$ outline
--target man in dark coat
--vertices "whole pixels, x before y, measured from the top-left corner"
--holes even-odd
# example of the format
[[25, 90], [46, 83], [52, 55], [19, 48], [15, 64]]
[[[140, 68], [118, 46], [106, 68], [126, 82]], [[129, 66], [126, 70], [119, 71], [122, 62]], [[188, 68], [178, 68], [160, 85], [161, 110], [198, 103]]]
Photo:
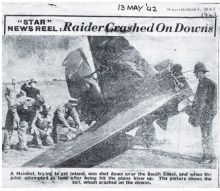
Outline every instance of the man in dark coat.
[[188, 113], [189, 115], [189, 123], [190, 123], [195, 127], [196, 127], [200, 126], [201, 130], [202, 138], [202, 142], [203, 154], [202, 163], [207, 164], [207, 163], [211, 163], [215, 157], [214, 156], [214, 151], [212, 135], [212, 122], [214, 117], [217, 113], [217, 88], [215, 83], [211, 80], [206, 77], [206, 72], [209, 72], [206, 67], [203, 63], [200, 62], [195, 65], [194, 70], [195, 75], [199, 82], [195, 95], [192, 105]]
[[[177, 95], [168, 103], [166, 107], [163, 107], [163, 112], [159, 111], [158, 116], [159, 114], [159, 119], [155, 122], [164, 130], [168, 129], [167, 128], [168, 118], [175, 115], [179, 113], [178, 109], [178, 105], [184, 98], [183, 96]], [[185, 89], [191, 89], [185, 77], [183, 76], [182, 71], [182, 66], [179, 64], [174, 64], [170, 69], [170, 73], [172, 78], [170, 84], [172, 88], [176, 94]], [[185, 98], [187, 98], [186, 95]]]
[[21, 91], [22, 89], [25, 93], [26, 91], [26, 96], [29, 97], [30, 97], [36, 100], [38, 98], [36, 97], [40, 95], [40, 90], [35, 87], [37, 82], [38, 81], [33, 80], [35, 79], [30, 79], [32, 80], [29, 80], [24, 84], [21, 86]]

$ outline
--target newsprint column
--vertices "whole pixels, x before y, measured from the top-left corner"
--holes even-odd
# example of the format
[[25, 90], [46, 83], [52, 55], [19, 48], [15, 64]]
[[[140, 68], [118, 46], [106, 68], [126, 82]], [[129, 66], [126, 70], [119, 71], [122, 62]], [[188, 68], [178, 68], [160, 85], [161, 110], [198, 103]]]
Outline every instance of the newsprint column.
[[114, 3], [40, 3], [2, 3], [2, 118], [1, 122], [2, 128], [2, 187], [8, 187], [143, 187], [219, 187], [219, 45], [219, 13], [220, 7], [218, 3]]

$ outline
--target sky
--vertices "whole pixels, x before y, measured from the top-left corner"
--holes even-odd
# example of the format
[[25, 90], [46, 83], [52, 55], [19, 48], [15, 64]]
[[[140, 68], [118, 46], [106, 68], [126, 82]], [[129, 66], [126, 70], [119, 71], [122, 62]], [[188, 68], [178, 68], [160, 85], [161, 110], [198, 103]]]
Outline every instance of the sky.
[[[65, 79], [64, 69], [62, 63], [66, 56], [72, 51], [78, 48], [83, 48], [89, 62], [93, 66], [93, 62], [88, 42], [86, 37], [56, 36], [3, 36], [3, 82], [9, 82], [13, 76], [15, 78], [19, 81], [34, 78], [37, 80], [50, 80], [54, 78], [61, 79]], [[147, 60], [149, 64], [154, 65], [167, 59], [172, 59], [174, 63], [180, 63], [183, 67], [183, 71], [193, 70], [194, 65], [199, 61], [204, 62], [210, 71], [208, 74], [210, 78], [217, 82], [217, 70], [218, 66], [217, 59], [217, 43], [216, 38], [212, 37], [205, 38], [203, 37], [175, 37], [171, 36], [161, 37], [153, 37], [147, 36], [143, 37], [131, 36], [130, 37], [126, 37], [129, 41], [131, 45], [135, 47], [141, 54], [143, 58]], [[192, 72], [190, 72], [185, 74], [193, 84], [197, 81], [196, 80]]]
[[[166, 59], [171, 59], [174, 63], [178, 63], [182, 65], [183, 71], [193, 70], [195, 64], [199, 61], [204, 63], [209, 71], [207, 74], [208, 77], [217, 83], [218, 81], [218, 51], [217, 38], [213, 37], [203, 38], [205, 37], [178, 37], [169, 36], [165, 37], [148, 37], [144, 38], [134, 37], [128, 38], [131, 44], [135, 47], [140, 51], [142, 55], [149, 63], [154, 65]], [[184, 74], [187, 78], [188, 81], [194, 90], [196, 89], [198, 82], [193, 73], [194, 72], [188, 72]]]
[[72, 51], [78, 48], [83, 48], [87, 56], [89, 63], [93, 63], [89, 49], [87, 38], [83, 37], [54, 36], [3, 36], [3, 81], [6, 82], [11, 80], [11, 78], [16, 78], [18, 81], [33, 78], [40, 81], [44, 80], [59, 79], [65, 79], [64, 67], [61, 65], [66, 56]]

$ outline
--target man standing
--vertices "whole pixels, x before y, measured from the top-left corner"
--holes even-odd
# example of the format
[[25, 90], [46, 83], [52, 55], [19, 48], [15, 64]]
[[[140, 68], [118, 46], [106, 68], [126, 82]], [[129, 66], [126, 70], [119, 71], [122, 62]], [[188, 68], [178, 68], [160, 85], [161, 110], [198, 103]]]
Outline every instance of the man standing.
[[40, 95], [40, 90], [36, 88], [36, 83], [38, 82], [33, 79], [31, 79], [29, 80], [24, 84], [21, 86], [21, 91], [22, 89], [25, 93], [26, 91], [26, 96], [29, 97], [30, 97], [36, 100], [38, 98], [36, 97]]
[[59, 106], [54, 113], [53, 124], [53, 131], [52, 135], [53, 137], [54, 143], [58, 143], [60, 139], [60, 135], [62, 130], [66, 127], [68, 131], [65, 134], [65, 139], [66, 141], [70, 141], [74, 139], [79, 132], [80, 132], [81, 128], [79, 116], [77, 112], [75, 107], [77, 106], [78, 100], [74, 98], [69, 98], [69, 101], [63, 105]]
[[189, 114], [189, 123], [190, 123], [195, 127], [196, 127], [200, 126], [201, 130], [202, 138], [202, 142], [203, 154], [202, 163], [205, 164], [211, 163], [214, 159], [214, 149], [212, 135], [212, 122], [214, 117], [217, 113], [217, 88], [215, 83], [211, 80], [206, 77], [206, 72], [209, 72], [206, 67], [203, 63], [200, 62], [195, 65], [194, 69], [194, 73], [199, 82], [195, 95], [191, 108], [188, 114]]
[[178, 105], [181, 101], [183, 99], [188, 97], [183, 94], [181, 97], [178, 93], [189, 88], [192, 91], [185, 77], [183, 76], [182, 71], [182, 66], [179, 64], [175, 64], [171, 67], [170, 72], [172, 78], [171, 79], [171, 86], [177, 95], [168, 103], [166, 107], [164, 107], [162, 112], [160, 111], [158, 115], [159, 115], [159, 119], [155, 122], [164, 130], [168, 129], [167, 128], [168, 118], [175, 115], [179, 113], [178, 109]]
[[16, 100], [19, 96], [20, 92], [20, 90], [17, 86], [16, 80], [14, 79], [12, 79], [12, 81], [11, 85], [7, 85], [5, 93], [5, 97], [8, 105], [8, 111], [6, 116], [5, 129], [4, 133], [3, 150], [4, 152], [8, 152], [8, 151], [10, 148], [10, 142], [13, 131], [16, 128], [18, 128], [19, 121], [20, 121], [19, 117], [17, 113], [16, 106]]
[[156, 142], [156, 137], [155, 126], [156, 124], [162, 129], [166, 131], [167, 129], [168, 119], [173, 116], [179, 114], [178, 106], [180, 102], [188, 97], [192, 92], [192, 91], [185, 77], [183, 76], [182, 71], [182, 66], [179, 64], [175, 64], [170, 68], [171, 69], [166, 71], [165, 76], [169, 79], [165, 81], [170, 83], [169, 84], [176, 95], [174, 96], [162, 106], [157, 109], [153, 112], [151, 113], [149, 118], [143, 125], [143, 126], [138, 129], [136, 133], [136, 140], [137, 144], [145, 145], [146, 147], [150, 147], [152, 144]]

